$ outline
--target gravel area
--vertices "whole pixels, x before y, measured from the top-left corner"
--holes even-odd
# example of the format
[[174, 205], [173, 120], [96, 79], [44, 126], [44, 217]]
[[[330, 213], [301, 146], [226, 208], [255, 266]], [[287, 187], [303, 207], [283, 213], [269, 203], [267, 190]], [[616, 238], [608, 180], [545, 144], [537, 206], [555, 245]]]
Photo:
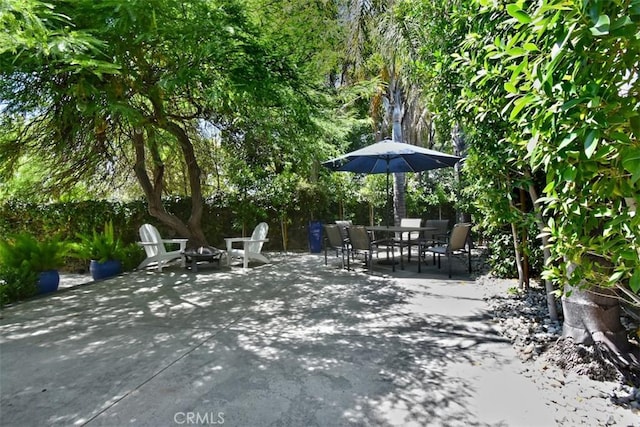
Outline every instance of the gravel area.
[[[640, 389], [622, 383], [622, 377], [613, 366], [597, 357], [593, 348], [577, 345], [571, 339], [561, 339], [562, 323], [549, 321], [544, 288], [533, 281], [529, 293], [517, 293], [517, 281], [498, 279], [485, 275], [477, 279], [477, 283], [486, 289], [486, 299], [493, 312], [494, 319], [501, 333], [510, 340], [526, 367], [524, 375], [530, 378], [544, 394], [558, 424], [562, 426], [584, 425], [595, 426], [640, 426]], [[624, 318], [623, 324], [637, 331], [638, 326]], [[561, 313], [559, 300], [557, 310]]]

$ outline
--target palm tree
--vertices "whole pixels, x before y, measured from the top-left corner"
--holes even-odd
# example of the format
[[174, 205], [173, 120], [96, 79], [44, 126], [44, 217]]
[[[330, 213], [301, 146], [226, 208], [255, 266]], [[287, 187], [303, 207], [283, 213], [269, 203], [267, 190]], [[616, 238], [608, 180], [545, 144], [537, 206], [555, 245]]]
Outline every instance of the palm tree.
[[[429, 147], [433, 147], [433, 128], [430, 115], [421, 101], [419, 86], [409, 79], [407, 69], [413, 54], [413, 44], [409, 37], [409, 32], [400, 23], [395, 20], [392, 12], [395, 1], [363, 0], [348, 0], [346, 5], [342, 8], [344, 12], [343, 20], [347, 26], [346, 57], [342, 81], [346, 84], [352, 84], [365, 80], [377, 81], [376, 90], [371, 96], [370, 113], [373, 123], [376, 140], [389, 139]], [[395, 223], [406, 216], [405, 195], [405, 173], [395, 173], [394, 178], [394, 213]]]

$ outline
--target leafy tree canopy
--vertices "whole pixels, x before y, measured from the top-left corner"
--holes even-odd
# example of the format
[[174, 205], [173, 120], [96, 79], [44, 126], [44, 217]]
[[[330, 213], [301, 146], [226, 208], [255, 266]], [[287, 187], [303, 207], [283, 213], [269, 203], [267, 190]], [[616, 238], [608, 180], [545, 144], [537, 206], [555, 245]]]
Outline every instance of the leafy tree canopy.
[[[216, 161], [202, 161], [207, 168], [204, 174], [200, 161], [213, 152], [222, 156], [226, 150], [260, 172], [279, 172], [293, 165], [312, 164], [316, 153], [309, 147], [314, 135], [319, 135], [317, 118], [323, 103], [322, 91], [294, 60], [301, 60], [300, 50], [291, 49], [292, 44], [279, 44], [273, 33], [261, 33], [245, 2], [197, 0], [187, 2], [172, 0], [136, 1], [62, 1], [50, 5], [37, 1], [22, 2], [10, 1], [1, 21], [9, 36], [8, 44], [0, 53], [0, 99], [4, 99], [3, 114], [16, 131], [14, 137], [3, 139], [0, 151], [4, 166], [10, 165], [26, 153], [37, 151], [52, 165], [50, 183], [58, 188], [90, 176], [115, 177], [118, 171], [133, 169], [153, 214], [186, 235], [196, 232], [201, 212], [202, 182], [212, 180], [229, 185], [236, 174], [221, 175]], [[176, 175], [165, 172], [169, 166], [186, 178], [172, 185], [187, 190], [194, 198], [194, 210], [187, 227], [162, 209], [161, 197]], [[215, 132], [203, 132], [204, 127]]]

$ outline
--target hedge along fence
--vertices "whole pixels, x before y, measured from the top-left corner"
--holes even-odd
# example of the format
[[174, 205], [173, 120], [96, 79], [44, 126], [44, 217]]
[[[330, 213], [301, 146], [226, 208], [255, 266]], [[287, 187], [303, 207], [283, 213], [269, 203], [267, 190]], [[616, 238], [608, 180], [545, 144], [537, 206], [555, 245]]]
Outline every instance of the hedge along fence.
[[[10, 201], [0, 205], [0, 235], [7, 235], [22, 232], [26, 232], [36, 236], [56, 235], [63, 239], [71, 241], [78, 240], [76, 235], [90, 233], [96, 230], [101, 230], [105, 222], [111, 221], [119, 237], [126, 243], [139, 241], [138, 228], [144, 223], [153, 223], [165, 238], [177, 237], [174, 232], [149, 214], [146, 201], [114, 202], [101, 200], [91, 201], [56, 203], [43, 205]], [[234, 215], [229, 208], [224, 210], [209, 201], [205, 206], [203, 228], [212, 245], [226, 237], [237, 234], [230, 219]], [[168, 211], [183, 219], [190, 217], [191, 201], [187, 198], [173, 198], [165, 200], [165, 206]]]
[[[0, 237], [22, 232], [26, 232], [36, 237], [43, 236], [55, 236], [68, 241], [78, 241], [77, 235], [91, 233], [95, 230], [101, 230], [105, 222], [112, 221], [117, 234], [126, 243], [139, 241], [138, 228], [145, 223], [155, 224], [164, 238], [181, 237], [148, 213], [148, 207], [145, 199], [125, 202], [99, 200], [90, 201], [55, 203], [42, 205], [15, 201], [8, 201], [0, 205]], [[225, 237], [238, 236], [242, 231], [243, 221], [231, 206], [222, 199], [212, 198], [205, 201], [202, 225], [204, 233], [211, 245], [223, 248]], [[257, 223], [261, 221], [267, 222], [270, 226], [269, 235], [270, 240], [265, 246], [266, 250], [278, 251], [283, 249], [280, 225], [280, 214], [269, 209], [258, 207], [245, 214], [244, 225], [246, 233], [250, 234]], [[307, 235], [308, 218], [303, 218], [301, 212], [294, 212], [285, 216], [288, 226], [288, 238], [287, 249], [292, 250], [308, 250]], [[191, 214], [191, 200], [187, 197], [175, 197], [164, 200], [164, 205], [168, 212], [172, 213], [185, 221]], [[334, 221], [336, 217], [319, 219], [323, 221]]]
[[[77, 234], [89, 234], [96, 230], [101, 230], [107, 221], [111, 221], [118, 236], [125, 244], [139, 241], [138, 228], [145, 223], [155, 224], [164, 238], [181, 237], [149, 214], [146, 199], [124, 202], [100, 200], [43, 204], [35, 204], [16, 201], [10, 201], [0, 204], [0, 238], [24, 231], [36, 237], [55, 236], [68, 241], [78, 241]], [[308, 251], [308, 224], [311, 219], [327, 223], [340, 219], [334, 213], [338, 212], [337, 203], [325, 200], [321, 202], [310, 197], [298, 201], [299, 205], [284, 214], [269, 206], [261, 207], [258, 201], [245, 200], [242, 204], [235, 200], [216, 197], [205, 200], [202, 228], [209, 244], [224, 249], [224, 237], [239, 236], [244, 224], [246, 235], [250, 234], [257, 223], [263, 221], [269, 224], [269, 240], [263, 248], [267, 251], [282, 251], [284, 247], [281, 224], [283, 217], [287, 224], [287, 251]], [[165, 209], [184, 220], [190, 217], [191, 210], [191, 199], [187, 197], [172, 197], [164, 200]], [[353, 202], [348, 205], [345, 218], [360, 224], [369, 224], [369, 210], [366, 204]], [[426, 212], [416, 213], [425, 219], [433, 217]], [[309, 218], [309, 206], [313, 206], [314, 218]], [[382, 216], [382, 212], [377, 212], [377, 216]], [[241, 217], [238, 210], [243, 210]]]
[[102, 201], [87, 201], [49, 204], [43, 205], [39, 204], [25, 203], [18, 201], [8, 201], [0, 206], [0, 234], [5, 235], [24, 232], [34, 235], [35, 237], [55, 235], [64, 240], [75, 241], [78, 234], [85, 234], [102, 229], [106, 221], [112, 221], [115, 229], [122, 240], [126, 243], [136, 242], [137, 234], [137, 228], [133, 225], [137, 221], [147, 217], [145, 202], [139, 201], [126, 203]]

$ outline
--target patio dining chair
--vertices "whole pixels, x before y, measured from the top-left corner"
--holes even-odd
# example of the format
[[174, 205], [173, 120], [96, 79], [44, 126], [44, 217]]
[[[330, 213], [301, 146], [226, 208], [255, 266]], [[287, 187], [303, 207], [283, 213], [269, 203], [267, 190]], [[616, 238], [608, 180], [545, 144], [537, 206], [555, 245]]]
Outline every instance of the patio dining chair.
[[335, 223], [337, 225], [342, 238], [345, 242], [346, 243], [348, 243], [349, 238], [348, 233], [348, 228], [352, 225], [352, 221], [350, 220], [336, 220]]
[[[372, 240], [370, 235], [365, 226], [359, 225], [351, 225], [348, 229], [349, 240], [353, 256], [360, 254], [364, 254], [364, 260], [370, 273], [372, 270], [372, 255], [381, 251], [379, 244], [383, 243], [387, 240]], [[350, 270], [350, 257], [347, 255], [347, 269]], [[395, 262], [395, 255], [392, 250], [392, 262]], [[385, 250], [389, 250], [386, 247]]]
[[443, 219], [434, 220], [436, 219], [430, 219], [425, 221], [425, 227], [428, 227], [436, 229], [433, 231], [425, 232], [425, 235], [423, 237], [423, 241], [426, 245], [431, 246], [439, 244], [444, 244], [447, 240], [449, 231], [448, 227], [449, 221], [448, 219], [441, 220]]
[[421, 272], [421, 259], [424, 253], [429, 252], [433, 253], [434, 261], [437, 255], [437, 260], [438, 268], [441, 268], [441, 255], [448, 257], [448, 277], [451, 278], [452, 274], [452, 259], [455, 254], [466, 253], [468, 258], [468, 270], [471, 274], [471, 252], [470, 235], [471, 223], [459, 223], [454, 225], [447, 243], [439, 244], [428, 246], [426, 242], [421, 242], [419, 246], [419, 251], [418, 272]]
[[[411, 254], [412, 246], [418, 247], [420, 239], [420, 231], [412, 231], [410, 232], [403, 232], [398, 236], [396, 236], [395, 244], [397, 245], [400, 244], [401, 255], [402, 257], [402, 251], [404, 247], [408, 247], [408, 260], [411, 261]], [[402, 218], [400, 221], [400, 227], [421, 227], [422, 222], [421, 218]]]
[[328, 265], [328, 249], [336, 250], [336, 258], [340, 253], [341, 257], [341, 268], [344, 268], [345, 264], [345, 252], [348, 257], [349, 249], [349, 244], [342, 236], [339, 226], [335, 224], [324, 224], [323, 226], [325, 231], [324, 248], [325, 265]]

